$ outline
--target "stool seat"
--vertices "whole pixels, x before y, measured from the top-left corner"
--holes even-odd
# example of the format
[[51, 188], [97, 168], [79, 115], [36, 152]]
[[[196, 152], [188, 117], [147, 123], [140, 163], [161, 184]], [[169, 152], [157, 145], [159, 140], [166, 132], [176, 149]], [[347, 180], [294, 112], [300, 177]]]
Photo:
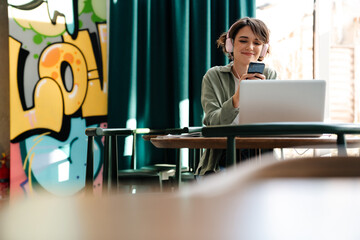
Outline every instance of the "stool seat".
[[118, 188], [119, 192], [139, 193], [140, 192], [158, 192], [162, 191], [162, 183], [163, 179], [160, 173], [156, 171], [148, 169], [126, 169], [124, 170], [119, 170], [117, 178], [118, 178]]

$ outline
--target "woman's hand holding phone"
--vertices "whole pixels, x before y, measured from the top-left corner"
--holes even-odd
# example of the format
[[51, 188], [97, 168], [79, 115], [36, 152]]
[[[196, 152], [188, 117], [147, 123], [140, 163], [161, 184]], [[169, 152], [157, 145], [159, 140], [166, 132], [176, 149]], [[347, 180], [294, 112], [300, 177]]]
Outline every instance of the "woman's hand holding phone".
[[265, 64], [260, 62], [250, 62], [248, 69], [247, 74], [245, 74], [246, 79], [257, 79], [264, 80], [265, 78], [265, 76], [263, 74], [265, 68]]
[[264, 80], [266, 79], [265, 75], [258, 73], [249, 73], [242, 75], [242, 76], [240, 80]]

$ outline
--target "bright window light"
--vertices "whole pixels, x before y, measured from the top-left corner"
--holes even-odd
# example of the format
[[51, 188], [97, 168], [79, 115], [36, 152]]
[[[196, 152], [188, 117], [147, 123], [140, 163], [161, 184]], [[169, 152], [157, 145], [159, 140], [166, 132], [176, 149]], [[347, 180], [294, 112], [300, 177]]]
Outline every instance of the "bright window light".
[[[179, 117], [180, 115], [180, 126], [181, 128], [190, 126], [189, 125], [189, 99], [184, 99], [186, 100], [181, 101], [179, 105], [180, 112]], [[182, 165], [181, 167], [188, 167], [189, 163], [189, 149], [180, 149], [180, 157]]]
[[58, 181], [61, 182], [68, 181], [69, 179], [69, 168], [70, 164], [69, 161], [67, 161], [58, 165]]
[[[133, 147], [133, 136], [129, 136], [125, 138], [124, 155], [125, 156], [130, 156], [132, 155]], [[126, 128], [136, 129], [137, 123], [136, 119], [128, 119], [126, 124]]]

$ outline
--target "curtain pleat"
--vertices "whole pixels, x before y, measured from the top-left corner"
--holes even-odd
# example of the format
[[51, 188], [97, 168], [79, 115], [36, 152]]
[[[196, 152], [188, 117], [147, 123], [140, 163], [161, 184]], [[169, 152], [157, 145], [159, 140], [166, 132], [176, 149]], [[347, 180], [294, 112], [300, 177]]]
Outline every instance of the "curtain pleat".
[[[216, 49], [216, 40], [222, 32], [226, 32], [230, 24], [240, 17], [248, 16], [255, 17], [255, 0], [152, 0], [134, 0], [128, 1], [110, 0], [109, 27], [109, 84], [108, 127], [129, 127], [170, 128], [202, 125], [203, 112], [200, 101], [202, 77], [211, 66], [227, 64], [228, 61], [220, 49]], [[139, 138], [137, 144], [137, 167], [163, 162], [165, 153]], [[124, 139], [119, 139], [119, 169], [130, 167], [130, 156], [124, 156]], [[170, 155], [175, 153], [170, 151]]]

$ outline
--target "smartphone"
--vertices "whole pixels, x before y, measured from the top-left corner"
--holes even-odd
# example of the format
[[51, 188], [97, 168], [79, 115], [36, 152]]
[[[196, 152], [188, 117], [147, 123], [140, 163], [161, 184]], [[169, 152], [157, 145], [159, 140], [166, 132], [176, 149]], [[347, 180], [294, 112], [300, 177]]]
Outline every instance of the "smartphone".
[[250, 62], [248, 69], [248, 73], [258, 73], [263, 74], [265, 66], [265, 64], [264, 63], [256, 62]]

